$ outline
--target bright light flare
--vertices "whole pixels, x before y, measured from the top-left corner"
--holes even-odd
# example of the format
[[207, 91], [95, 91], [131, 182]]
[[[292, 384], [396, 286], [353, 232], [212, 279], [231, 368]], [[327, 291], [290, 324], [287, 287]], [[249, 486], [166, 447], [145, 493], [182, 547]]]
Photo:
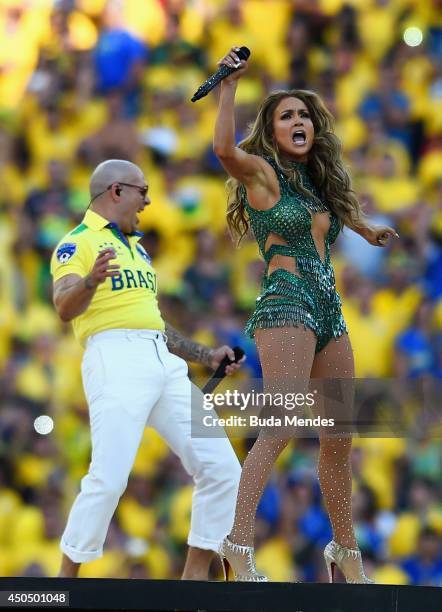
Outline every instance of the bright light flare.
[[35, 419], [34, 424], [34, 428], [36, 432], [42, 435], [46, 435], [50, 433], [54, 428], [54, 424], [53, 420], [50, 416], [46, 415], [41, 415]]
[[423, 32], [419, 27], [413, 26], [407, 28], [404, 32], [403, 37], [404, 41], [408, 46], [413, 47], [419, 46], [423, 40]]

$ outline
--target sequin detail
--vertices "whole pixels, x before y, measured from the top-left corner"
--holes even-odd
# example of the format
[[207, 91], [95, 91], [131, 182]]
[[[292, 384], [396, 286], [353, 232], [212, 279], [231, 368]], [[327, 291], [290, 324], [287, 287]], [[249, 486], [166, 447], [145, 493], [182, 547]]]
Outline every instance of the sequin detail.
[[[276, 328], [265, 330], [257, 330], [256, 341], [262, 368], [265, 393], [289, 393], [309, 390], [311, 377], [322, 386], [321, 379], [352, 379], [354, 375], [354, 360], [349, 338], [344, 336], [329, 344], [318, 355], [314, 355], [316, 339], [313, 333], [291, 327]], [[320, 439], [320, 449], [318, 465], [318, 477], [325, 504], [332, 526], [334, 542], [351, 549], [357, 548], [352, 522], [352, 507], [351, 436], [336, 436], [326, 428], [318, 431]], [[290, 440], [290, 431], [283, 432], [279, 427], [262, 428], [252, 448], [244, 461], [236, 506], [234, 523], [229, 539], [237, 544], [253, 547], [256, 510], [275, 462]], [[353, 385], [346, 385], [339, 409], [339, 419], [351, 419], [353, 403]], [[323, 416], [326, 405], [320, 399], [312, 409], [314, 416]], [[272, 411], [279, 409], [269, 404], [268, 409]], [[300, 417], [305, 408], [300, 408]]]
[[[251, 225], [266, 266], [255, 310], [246, 325], [245, 333], [253, 338], [256, 328], [265, 328], [302, 325], [313, 330], [317, 337], [317, 345], [315, 351], [319, 353], [332, 337], [336, 338], [348, 331], [341, 311], [341, 301], [336, 289], [334, 274], [330, 259], [330, 246], [336, 239], [340, 230], [340, 224], [336, 215], [323, 202], [319, 202], [296, 191], [292, 183], [272, 158], [265, 157], [275, 170], [279, 182], [281, 198], [271, 209], [263, 211], [257, 210], [249, 206], [245, 188], [241, 186], [240, 194], [249, 215]], [[320, 256], [311, 232], [312, 220], [311, 213], [330, 212], [330, 227], [324, 241], [325, 256], [323, 262]], [[292, 257], [296, 260], [297, 274], [279, 268], [268, 275], [269, 263], [276, 254]], [[303, 186], [320, 200], [319, 194], [308, 173], [306, 163], [293, 162]], [[276, 234], [284, 240], [287, 244], [273, 244], [266, 252], [265, 247], [269, 234]]]

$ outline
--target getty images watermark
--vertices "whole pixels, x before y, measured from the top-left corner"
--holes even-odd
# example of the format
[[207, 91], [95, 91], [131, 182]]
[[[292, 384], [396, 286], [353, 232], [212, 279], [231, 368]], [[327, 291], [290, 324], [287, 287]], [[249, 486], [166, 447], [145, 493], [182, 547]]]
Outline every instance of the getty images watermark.
[[[318, 416], [311, 418], [298, 416], [298, 414], [293, 414], [294, 410], [305, 407], [310, 408], [315, 405], [316, 390], [306, 393], [285, 393], [277, 392], [273, 393], [257, 392], [253, 391], [245, 392], [227, 390], [223, 393], [203, 394], [203, 409], [208, 412], [202, 418], [204, 427], [268, 427], [272, 428], [283, 427], [333, 427], [335, 423], [333, 418], [322, 418]], [[232, 414], [225, 417], [220, 416], [213, 410], [217, 408], [234, 408], [247, 414], [242, 415]], [[271, 406], [277, 414], [257, 414], [253, 412], [257, 409], [261, 409], [267, 406]]]
[[270, 434], [280, 436], [317, 437], [318, 433], [329, 435], [354, 435], [360, 437], [392, 437], [442, 439], [442, 379], [426, 377], [417, 379], [313, 379], [309, 380], [289, 379], [272, 380], [264, 388], [262, 379], [254, 379], [243, 382], [239, 389], [227, 380], [215, 392], [203, 394], [196, 384], [192, 386], [192, 437], [255, 437], [263, 429]]

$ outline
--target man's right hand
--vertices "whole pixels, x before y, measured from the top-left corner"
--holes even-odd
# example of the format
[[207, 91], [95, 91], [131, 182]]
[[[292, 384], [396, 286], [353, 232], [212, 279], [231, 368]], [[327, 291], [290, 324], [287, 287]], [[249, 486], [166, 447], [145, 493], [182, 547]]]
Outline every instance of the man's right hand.
[[84, 278], [85, 286], [89, 289], [95, 289], [98, 285], [102, 283], [109, 277], [118, 276], [120, 267], [118, 264], [109, 264], [111, 260], [116, 259], [116, 254], [114, 248], [107, 248], [99, 252], [93, 267], [90, 273]]

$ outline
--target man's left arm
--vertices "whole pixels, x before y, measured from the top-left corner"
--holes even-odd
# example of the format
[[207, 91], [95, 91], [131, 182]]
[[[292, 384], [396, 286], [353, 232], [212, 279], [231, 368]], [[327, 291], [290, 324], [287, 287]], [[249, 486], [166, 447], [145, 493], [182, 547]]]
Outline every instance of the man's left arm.
[[[165, 333], [167, 337], [167, 346], [170, 352], [182, 358], [187, 361], [197, 362], [215, 370], [219, 365], [226, 355], [233, 362], [235, 358], [234, 353], [231, 347], [225, 345], [216, 349], [212, 349], [183, 336], [183, 335], [166, 321], [165, 326]], [[241, 367], [241, 365], [245, 358], [244, 356], [238, 363], [232, 363], [226, 367], [226, 374], [231, 374]]]

